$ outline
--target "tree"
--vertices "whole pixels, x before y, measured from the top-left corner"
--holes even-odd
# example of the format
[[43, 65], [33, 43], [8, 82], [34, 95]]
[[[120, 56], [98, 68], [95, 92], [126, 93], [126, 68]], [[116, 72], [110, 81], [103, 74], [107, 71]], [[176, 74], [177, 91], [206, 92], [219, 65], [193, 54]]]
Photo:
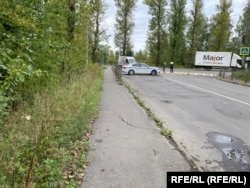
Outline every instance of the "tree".
[[205, 16], [204, 26], [202, 36], [202, 40], [201, 38], [202, 43], [201, 50], [206, 51], [208, 51], [209, 47], [209, 40], [211, 36], [210, 29], [211, 31], [210, 27], [211, 29], [211, 23], [210, 18], [206, 17]]
[[142, 61], [143, 62], [149, 63], [147, 62], [148, 56], [148, 52], [145, 48], [145, 50], [141, 51], [143, 50], [138, 50], [140, 51], [135, 54], [135, 59], [140, 62]]
[[68, 8], [69, 11], [67, 20], [68, 32], [68, 41], [71, 42], [74, 38], [75, 21], [76, 5], [76, 0], [67, 0], [67, 4]]
[[101, 24], [103, 19], [105, 8], [105, 4], [103, 0], [90, 0], [90, 4], [92, 17], [92, 24], [93, 26], [91, 34], [91, 53], [92, 61], [93, 63], [97, 62], [98, 50], [100, 50], [99, 48], [99, 44], [101, 40], [101, 37], [104, 36], [105, 33], [103, 29], [101, 29]]
[[243, 11], [242, 28], [243, 26], [242, 30], [243, 28], [242, 32], [242, 36], [241, 36], [242, 38], [244, 34], [245, 38], [245, 42], [244, 42], [245, 44], [243, 45], [249, 45], [250, 43], [250, 0], [248, 0], [248, 2], [246, 6]]
[[37, 18], [34, 10], [32, 9], [34, 5], [32, 2], [26, 2], [31, 4], [26, 5], [24, 2], [20, 3], [14, 2], [9, 2], [8, 0], [4, 0], [0, 2], [0, 68], [0, 120], [2, 113], [5, 109], [12, 110], [16, 110], [17, 106], [17, 103], [20, 99], [21, 94], [17, 90], [17, 88], [36, 73], [34, 69], [34, 52], [31, 48], [33, 44], [34, 35], [33, 35], [36, 31], [36, 27], [35, 19]]
[[0, 104], [0, 116], [3, 109], [14, 109], [19, 101], [32, 98], [32, 94], [43, 91], [45, 86], [55, 84], [61, 80], [65, 76], [78, 72], [83, 68], [83, 59], [88, 59], [83, 52], [88, 51], [85, 38], [83, 36], [88, 25], [90, 18], [88, 10], [88, 6], [85, 1], [80, 2], [73, 0], [62, 1], [58, 0], [42, 1], [34, 1], [30, 0], [22, 1], [14, 1], [2, 0], [0, 3], [0, 81], [0, 98], [4, 98]]
[[228, 45], [231, 33], [232, 26], [231, 22], [230, 15], [232, 11], [231, 7], [232, 5], [232, 0], [220, 0], [219, 4], [217, 5], [216, 6], [217, 14], [216, 14], [212, 17], [211, 28], [210, 33], [211, 31], [211, 36], [209, 40], [209, 50], [214, 51], [225, 51], [227, 45]]
[[166, 31], [168, 22], [167, 21], [167, 10], [166, 8], [167, 4], [167, 0], [145, 0], [144, 2], [149, 8], [149, 14], [151, 14], [151, 18], [149, 26], [149, 30], [148, 35], [147, 44], [151, 61], [152, 61], [152, 63], [158, 66], [163, 62], [165, 58], [164, 55], [165, 54], [167, 49], [163, 47], [165, 47], [167, 43], [167, 36]]
[[242, 37], [244, 34], [244, 26], [242, 20], [242, 16], [240, 16], [237, 23], [235, 28], [234, 29], [234, 36], [231, 38], [229, 43], [226, 49], [226, 51], [230, 51], [235, 53], [238, 54], [239, 52], [239, 50], [242, 45]]
[[203, 45], [203, 37], [204, 33], [205, 17], [202, 11], [204, 5], [203, 0], [192, 0], [193, 4], [193, 8], [190, 12], [190, 17], [188, 20], [189, 26], [187, 34], [187, 48], [188, 46], [187, 55], [187, 67], [189, 67], [194, 63], [195, 53], [197, 50], [201, 50]]
[[134, 9], [136, 5], [136, 0], [115, 0], [116, 8], [117, 6], [116, 21], [115, 28], [116, 28], [114, 40], [115, 45], [118, 47], [121, 53], [121, 55], [127, 55], [128, 52], [131, 51], [132, 46], [131, 44], [130, 37], [132, 33], [132, 28], [133, 30], [134, 24], [132, 14]]
[[169, 20], [170, 24], [169, 28], [170, 42], [170, 47], [169, 52], [170, 60], [175, 62], [175, 64], [183, 65], [184, 64], [185, 50], [185, 43], [184, 32], [187, 20], [185, 14], [185, 12], [186, 0], [171, 0], [170, 7]]

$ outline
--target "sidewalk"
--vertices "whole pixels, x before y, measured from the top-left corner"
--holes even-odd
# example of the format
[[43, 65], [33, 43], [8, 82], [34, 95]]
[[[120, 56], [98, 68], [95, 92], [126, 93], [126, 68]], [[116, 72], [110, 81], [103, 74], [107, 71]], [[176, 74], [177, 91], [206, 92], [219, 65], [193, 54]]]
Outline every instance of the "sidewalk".
[[191, 171], [191, 167], [186, 160], [167, 139], [160, 134], [160, 130], [153, 121], [148, 118], [142, 107], [138, 104], [125, 86], [119, 84], [110, 66], [105, 70], [103, 90], [100, 103], [99, 117], [96, 121], [93, 128], [93, 135], [90, 141], [90, 150], [87, 157], [90, 161], [90, 165], [86, 168], [84, 177], [81, 188], [166, 188], [166, 171]]

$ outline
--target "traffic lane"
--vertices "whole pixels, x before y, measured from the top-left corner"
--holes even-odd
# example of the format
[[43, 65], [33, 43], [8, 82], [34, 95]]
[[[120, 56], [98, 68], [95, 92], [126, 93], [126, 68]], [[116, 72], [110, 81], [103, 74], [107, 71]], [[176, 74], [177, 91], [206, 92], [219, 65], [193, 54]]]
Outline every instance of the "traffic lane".
[[[185, 103], [178, 106], [196, 107], [193, 104], [195, 99], [206, 99], [206, 101], [200, 101], [200, 107], [205, 106], [211, 106], [218, 111], [222, 113], [226, 116], [232, 117], [235, 119], [240, 118], [244, 120], [249, 120], [248, 115], [250, 103], [250, 88], [225, 82], [220, 81], [214, 78], [200, 77], [191, 76], [175, 75], [169, 76], [164, 76], [164, 81], [158, 78], [150, 77], [146, 76], [146, 77], [139, 76], [132, 79], [132, 80], [136, 81], [137, 77], [140, 87], [146, 86], [142, 89], [148, 94], [158, 92], [158, 97], [163, 98], [162, 101], [169, 102], [168, 100], [173, 101], [175, 100], [176, 105], [181, 102]], [[201, 112], [199, 111], [196, 112], [201, 116], [207, 115]], [[207, 99], [215, 97], [215, 99], [210, 100], [207, 105]], [[168, 99], [164, 99], [165, 96], [168, 96]], [[177, 88], [177, 92], [173, 89]], [[206, 102], [204, 105], [203, 102]], [[168, 90], [171, 88], [172, 90]], [[192, 93], [189, 92], [192, 91]]]
[[[208, 85], [205, 84], [200, 86], [199, 87], [199, 83], [193, 84], [195, 79], [192, 78], [192, 84], [188, 82], [189, 78], [185, 78], [185, 81], [182, 80], [179, 84], [183, 84], [184, 86], [192, 88], [198, 91], [201, 91], [202, 95], [195, 96], [206, 100], [206, 102], [202, 101], [194, 100], [199, 105], [193, 105], [191, 109], [194, 113], [196, 119], [197, 119], [201, 122], [209, 124], [206, 131], [216, 131], [228, 134], [242, 139], [249, 145], [250, 142], [248, 133], [249, 131], [249, 111], [250, 113], [249, 98], [250, 88], [248, 87], [241, 86], [227, 83], [214, 79], [203, 78], [203, 80], [208, 80]], [[188, 103], [191, 101], [184, 99], [186, 94], [178, 98], [180, 102], [182, 107], [186, 111], [185, 107], [191, 106]], [[237, 94], [240, 93], [241, 95]]]
[[[125, 81], [129, 83], [136, 93], [145, 103], [158, 117], [164, 121], [164, 126], [168, 128], [173, 131], [173, 137], [177, 144], [179, 145], [180, 149], [184, 151], [187, 156], [196, 163], [200, 170], [213, 169], [218, 169], [218, 171], [223, 170], [217, 162], [211, 162], [214, 161], [220, 161], [222, 160], [221, 156], [219, 152], [215, 150], [209, 150], [209, 152], [204, 152], [202, 148], [205, 148], [204, 143], [208, 141], [203, 130], [200, 122], [194, 122], [193, 118], [189, 115], [188, 111], [183, 110], [183, 108], [178, 104], [174, 101], [178, 100], [178, 96], [175, 97], [176, 91], [180, 90], [181, 85], [174, 83], [168, 80], [165, 80], [160, 77], [156, 78], [146, 77], [137, 77], [124, 77]], [[213, 156], [212, 160], [209, 160], [212, 158], [209, 156]]]
[[[212, 109], [212, 113], [214, 112], [218, 113], [222, 115], [222, 120], [225, 121], [230, 119], [229, 123], [233, 125], [237, 128], [241, 127], [242, 131], [248, 128], [249, 117], [250, 107], [250, 88], [248, 87], [242, 86], [220, 81], [216, 79], [206, 78], [201, 78], [197, 79], [193, 77], [188, 77], [178, 76], [173, 79], [169, 78], [168, 79], [187, 88], [193, 89], [197, 94], [202, 92], [202, 96], [198, 95], [195, 97], [200, 97], [207, 100], [205, 104], [203, 104], [201, 100], [199, 104], [200, 104], [205, 105], [206, 109]], [[194, 108], [198, 107], [196, 113], [200, 115], [197, 117], [203, 117], [204, 120], [207, 116], [206, 113], [199, 113], [200, 105], [193, 105]], [[183, 97], [182, 95], [179, 100], [185, 99], [186, 95], [185, 93]], [[240, 136], [244, 135], [244, 132], [238, 131], [236, 133], [240, 132]], [[184, 104], [183, 107], [188, 106], [188, 104]], [[188, 100], [184, 100], [184, 103], [189, 101]], [[248, 135], [245, 139], [249, 139]], [[216, 122], [221, 120], [219, 118]], [[215, 97], [214, 99], [210, 97]]]
[[[194, 97], [205, 99], [206, 101], [205, 105], [202, 100], [199, 101], [199, 105], [193, 105], [194, 114], [198, 114], [197, 117], [204, 120], [210, 116], [212, 119], [207, 119], [207, 121], [213, 122], [213, 119], [217, 120], [213, 123], [217, 126], [218, 123], [223, 130], [227, 130], [229, 124], [233, 128], [228, 130], [228, 133], [235, 134], [242, 137], [249, 143], [249, 139], [248, 135], [243, 131], [248, 129], [249, 120], [250, 104], [250, 88], [248, 87], [242, 86], [220, 81], [214, 78], [210, 78], [204, 77], [199, 78], [195, 77], [175, 76], [174, 80], [170, 80], [194, 90], [194, 92], [203, 93]], [[210, 115], [208, 116], [201, 110], [201, 106], [205, 106], [204, 110], [208, 110], [209, 114], [215, 114], [215, 116]], [[185, 99], [183, 103], [187, 102], [189, 101]], [[183, 104], [183, 107], [190, 105]], [[185, 95], [179, 99], [180, 100], [185, 97]], [[217, 116], [219, 118], [213, 118]]]
[[[250, 87], [242, 86], [244, 85], [233, 84], [228, 82], [224, 82], [219, 80], [214, 77], [198, 76], [175, 75], [171, 75], [171, 77], [168, 77], [170, 81], [173, 77], [176, 79], [171, 81], [177, 82], [180, 81], [182, 85], [183, 84], [195, 88], [199, 90], [205, 90], [212, 93], [216, 94], [219, 96], [223, 96], [227, 98], [227, 97], [233, 99], [237, 101], [243, 101], [243, 103], [248, 103], [249, 106], [250, 102]], [[185, 80], [185, 82], [182, 81]]]
[[[174, 137], [202, 168], [206, 169], [221, 170], [224, 166], [220, 164], [223, 159], [221, 151], [219, 151], [212, 145], [208, 141], [207, 133], [212, 132], [227, 133], [242, 138], [249, 146], [249, 139], [247, 134], [249, 130], [247, 126], [249, 119], [246, 113], [246, 111], [250, 109], [238, 102], [236, 106], [236, 102], [225, 98], [221, 99], [221, 97], [187, 85], [188, 82], [200, 87], [205, 85], [212, 88], [210, 85], [211, 82], [222, 83], [221, 81], [202, 78], [194, 78], [177, 75], [171, 74], [173, 75], [154, 77], [144, 77], [140, 76], [134, 77], [129, 77], [125, 78], [135, 89], [137, 93], [158, 116], [165, 121], [165, 125], [169, 128], [174, 131]], [[238, 120], [240, 115], [242, 120]]]
[[[185, 122], [185, 127], [181, 126], [183, 123], [179, 126], [175, 126], [179, 123], [178, 122], [170, 123], [168, 123], [172, 121], [167, 121], [169, 127], [169, 124], [174, 124], [175, 133], [179, 132], [179, 134], [173, 134], [180, 137], [182, 142], [182, 143], [186, 143], [184, 147], [189, 149], [189, 152], [193, 154], [198, 153], [199, 153], [199, 148], [198, 150], [194, 149], [197, 148], [197, 144], [193, 144], [193, 143], [198, 140], [202, 140], [200, 136], [195, 137], [197, 136], [195, 135], [202, 135], [201, 131], [207, 127], [205, 123], [201, 121], [197, 121], [196, 124], [199, 129], [192, 128], [192, 134], [189, 134], [190, 127], [194, 124], [190, 119], [187, 123], [187, 119], [190, 117], [186, 114], [186, 110], [181, 110], [180, 106], [178, 109], [178, 105], [172, 105], [171, 108], [171, 112], [168, 112], [165, 116], [165, 117], [171, 113], [174, 114], [175, 110], [176, 111], [175, 115], [180, 122]], [[184, 96], [189, 96], [183, 92], [182, 93], [181, 97], [180, 95], [179, 98], [181, 99], [176, 101], [182, 101], [180, 100], [186, 97]], [[173, 103], [173, 101], [166, 99], [162, 100], [162, 101], [169, 104]], [[145, 81], [152, 84], [153, 83], [155, 83], [147, 77], [144, 81], [145, 84]], [[217, 156], [206, 151], [207, 156], [204, 156], [208, 158], [210, 157], [208, 156]], [[166, 109], [162, 110], [162, 109], [156, 113], [160, 114], [165, 111], [166, 111]], [[189, 142], [185, 142], [185, 139], [182, 139], [184, 137], [189, 138], [191, 138], [186, 141], [190, 140]], [[209, 165], [211, 170], [211, 168], [215, 168], [213, 164]], [[156, 102], [152, 102], [154, 103], [149, 107], [152, 108], [152, 106], [156, 104]], [[197, 159], [198, 161], [200, 156], [201, 159], [204, 158], [204, 157], [197, 155], [198, 156], [199, 156]], [[209, 124], [210, 129], [213, 125], [213, 123]], [[141, 95], [145, 95], [143, 96], [145, 99], [146, 94], [141, 93]], [[214, 130], [218, 127], [215, 123]], [[153, 90], [152, 85], [150, 86], [151, 90]], [[188, 122], [191, 125], [187, 126]], [[166, 85], [166, 81], [164, 81], [165, 86]], [[213, 157], [214, 162], [215, 161], [215, 157]], [[204, 131], [204, 136], [206, 132], [207, 131]], [[157, 82], [161, 82], [158, 79]], [[160, 98], [158, 96], [154, 96], [158, 98]], [[205, 113], [201, 113], [202, 116]], [[206, 160], [207, 163], [210, 160]], [[175, 99], [178, 98], [178, 97], [175, 97]], [[218, 154], [221, 156], [221, 153]], [[147, 92], [145, 93], [149, 93], [151, 92]], [[149, 104], [148, 102], [145, 104]], [[178, 131], [178, 127], [180, 127], [179, 129]], [[140, 90], [141, 89], [137, 90], [140, 91]], [[176, 96], [176, 94], [173, 95]], [[173, 88], [175, 87], [170, 87]], [[181, 92], [176, 92], [179, 93]], [[205, 105], [200, 105], [203, 106]], [[211, 146], [206, 146], [209, 147]], [[217, 160], [220, 161], [222, 160]]]
[[[206, 147], [203, 143], [207, 142], [206, 133], [204, 130], [205, 125], [203, 125], [202, 121], [198, 121], [190, 113], [191, 106], [189, 110], [184, 109], [181, 103], [189, 98], [191, 99], [191, 95], [186, 90], [184, 86], [170, 81], [159, 78], [141, 77], [134, 77], [127, 80], [135, 90], [138, 95], [144, 100], [146, 105], [159, 117], [164, 121], [164, 126], [174, 131], [173, 132], [173, 137], [174, 139], [186, 154], [188, 156], [198, 165], [199, 169], [215, 169], [221, 171], [222, 169], [219, 163], [222, 159], [221, 154], [216, 150], [203, 151]], [[213, 156], [212, 158], [209, 156]]]
[[[205, 69], [192, 68], [186, 69], [188, 68], [182, 69], [184, 68], [176, 68], [174, 71], [175, 74], [191, 75], [194, 76], [200, 76], [215, 77], [219, 75], [221, 70], [219, 69], [203, 70]], [[230, 71], [226, 71], [225, 74], [229, 74]], [[168, 74], [171, 72], [165, 72]], [[164, 75], [163, 73], [162, 75]]]

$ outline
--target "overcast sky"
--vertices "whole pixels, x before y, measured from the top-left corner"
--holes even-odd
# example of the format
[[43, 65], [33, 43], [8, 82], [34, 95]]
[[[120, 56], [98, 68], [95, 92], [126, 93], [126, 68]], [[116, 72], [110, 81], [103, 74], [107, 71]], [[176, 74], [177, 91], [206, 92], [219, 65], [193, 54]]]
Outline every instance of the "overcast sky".
[[[133, 51], [138, 52], [140, 50], [144, 50], [145, 48], [147, 36], [148, 25], [150, 17], [148, 14], [148, 10], [147, 6], [143, 4], [143, 0], [137, 0], [136, 8], [134, 12], [133, 11], [134, 18], [135, 28], [134, 26], [132, 37], [131, 35], [131, 40], [133, 47]], [[116, 7], [114, 1], [115, 0], [106, 0], [107, 8], [104, 23], [105, 28], [107, 28], [107, 34], [110, 35], [108, 45], [111, 46], [112, 50], [118, 50], [114, 45], [114, 27], [116, 11]], [[233, 10], [233, 14], [232, 12], [231, 17], [234, 25], [237, 23], [239, 17], [242, 13], [243, 8], [247, 5], [247, 0], [232, 0], [233, 4], [232, 8]], [[203, 1], [205, 5], [203, 10], [205, 14], [205, 15], [209, 17], [215, 14], [215, 9], [217, 4], [219, 4], [219, 0], [205, 0]], [[188, 12], [192, 6], [191, 0], [187, 0], [187, 4], [186, 11]]]

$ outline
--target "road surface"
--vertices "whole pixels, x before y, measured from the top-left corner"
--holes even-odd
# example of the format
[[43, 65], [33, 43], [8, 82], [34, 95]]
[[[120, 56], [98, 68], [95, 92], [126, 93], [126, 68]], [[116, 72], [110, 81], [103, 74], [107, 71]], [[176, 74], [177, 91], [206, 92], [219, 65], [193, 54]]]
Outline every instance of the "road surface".
[[172, 74], [162, 74], [157, 76], [137, 75], [130, 76], [123, 75], [124, 81], [128, 83], [135, 92], [156, 115], [164, 121], [164, 125], [173, 131], [173, 137], [187, 155], [191, 156], [197, 165], [204, 171], [250, 171], [250, 138], [249, 134], [250, 130], [250, 87], [238, 85], [221, 81], [215, 78], [216, 74], [203, 76], [194, 73], [190, 74], [182, 74], [180, 72]]

